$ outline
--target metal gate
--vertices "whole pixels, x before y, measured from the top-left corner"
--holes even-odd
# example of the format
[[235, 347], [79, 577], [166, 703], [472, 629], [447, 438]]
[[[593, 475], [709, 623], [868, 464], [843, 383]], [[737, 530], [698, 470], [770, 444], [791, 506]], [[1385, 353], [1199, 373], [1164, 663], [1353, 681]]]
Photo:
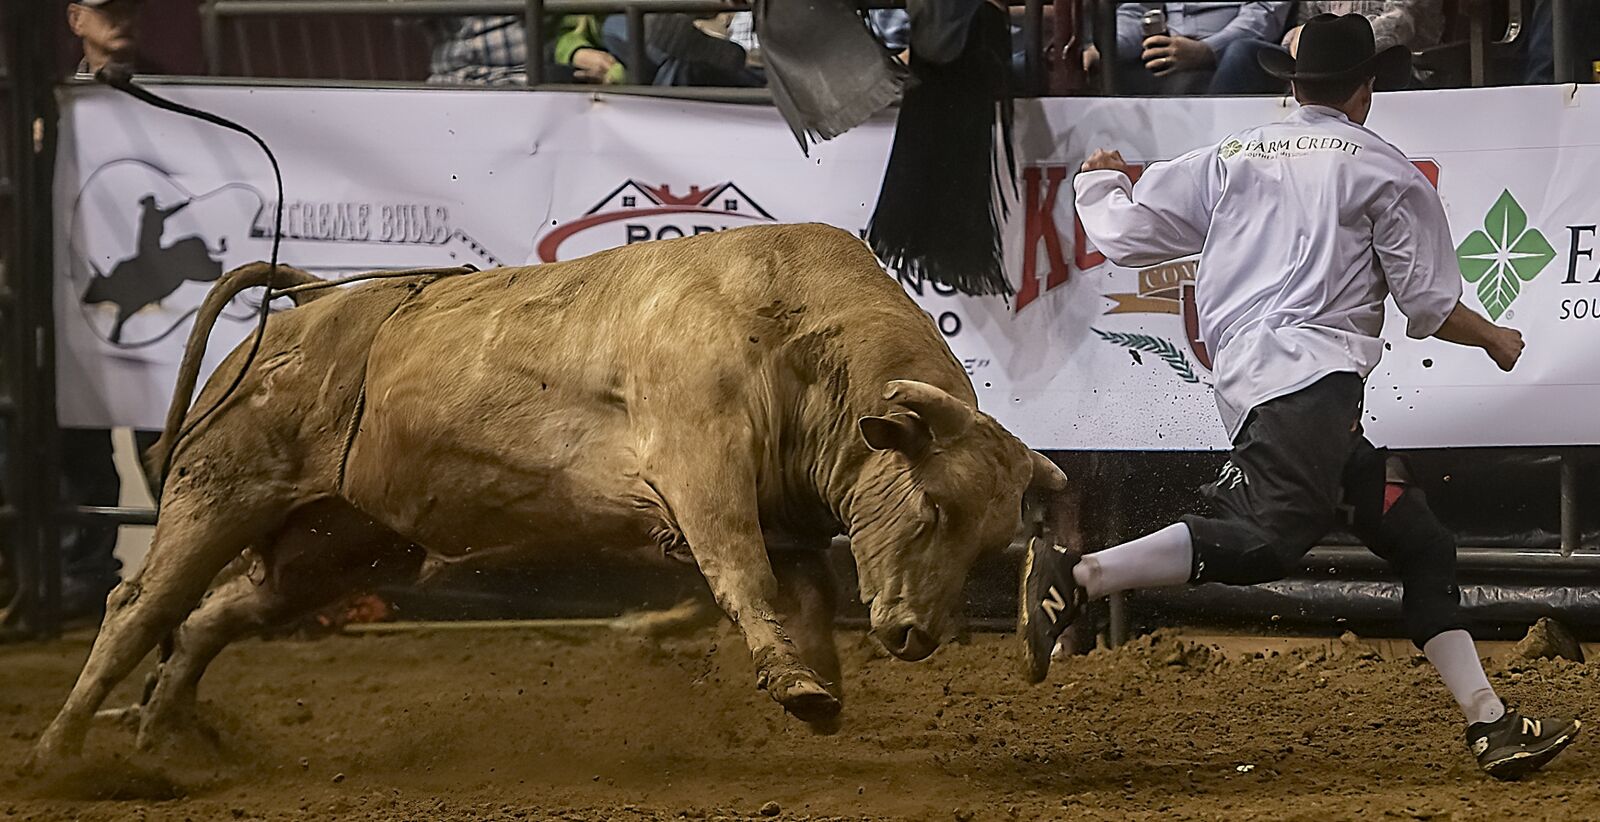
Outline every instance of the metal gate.
[[61, 7], [45, 2], [0, 3], [0, 44], [4, 74], [0, 79], [0, 108], [4, 108], [4, 136], [0, 143], [0, 218], [5, 228], [0, 240], [0, 423], [4, 428], [4, 471], [0, 483], [0, 534], [0, 637], [53, 635], [58, 629], [60, 582], [57, 520], [54, 515], [59, 469], [55, 405], [53, 324], [51, 320], [52, 256], [51, 189], [56, 126], [54, 28]]

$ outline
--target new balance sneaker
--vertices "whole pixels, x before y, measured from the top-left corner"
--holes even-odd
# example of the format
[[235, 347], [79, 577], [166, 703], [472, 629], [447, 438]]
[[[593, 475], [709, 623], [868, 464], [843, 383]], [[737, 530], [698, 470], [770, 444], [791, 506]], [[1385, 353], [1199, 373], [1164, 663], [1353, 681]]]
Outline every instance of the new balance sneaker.
[[1466, 731], [1466, 742], [1482, 769], [1495, 778], [1507, 780], [1519, 779], [1541, 768], [1563, 750], [1579, 733], [1582, 723], [1575, 719], [1555, 718], [1537, 719], [1523, 716], [1514, 710], [1509, 710], [1504, 716], [1493, 722], [1472, 723]]
[[1081, 612], [1085, 603], [1086, 593], [1074, 580], [1072, 572], [1082, 554], [1055, 544], [1047, 537], [1036, 537], [1028, 540], [1019, 599], [1019, 623], [1018, 632], [1023, 648], [1023, 673], [1029, 682], [1037, 683], [1045, 680], [1057, 639]]

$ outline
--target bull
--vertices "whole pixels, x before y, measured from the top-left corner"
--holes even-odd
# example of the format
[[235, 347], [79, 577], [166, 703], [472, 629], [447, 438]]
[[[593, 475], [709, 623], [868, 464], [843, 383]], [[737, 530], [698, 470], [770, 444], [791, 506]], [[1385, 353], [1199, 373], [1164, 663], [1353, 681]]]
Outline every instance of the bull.
[[[1025, 492], [1060, 490], [1066, 481], [1060, 470], [978, 410], [970, 381], [933, 324], [854, 235], [823, 225], [777, 225], [627, 246], [571, 261], [450, 276], [406, 276], [335, 289], [270, 319], [253, 360], [248, 340], [226, 358], [188, 412], [206, 339], [221, 308], [244, 288], [318, 283], [303, 271], [254, 263], [223, 276], [197, 315], [154, 464], [166, 465], [159, 521], [146, 565], [112, 592], [100, 632], [71, 694], [35, 746], [36, 764], [78, 756], [93, 716], [111, 689], [158, 643], [161, 663], [138, 716], [141, 749], [192, 727], [198, 683], [207, 664], [233, 639], [364, 587], [456, 569], [567, 562], [586, 551], [691, 561], [750, 648], [758, 686], [795, 717], [823, 729], [842, 707], [827, 574], [818, 551], [769, 558], [769, 545], [825, 546], [833, 535], [847, 532], [873, 634], [895, 658], [923, 660], [952, 632], [966, 574], [980, 553], [1005, 546], [1017, 531]], [[258, 568], [210, 587], [213, 578], [248, 552]]]

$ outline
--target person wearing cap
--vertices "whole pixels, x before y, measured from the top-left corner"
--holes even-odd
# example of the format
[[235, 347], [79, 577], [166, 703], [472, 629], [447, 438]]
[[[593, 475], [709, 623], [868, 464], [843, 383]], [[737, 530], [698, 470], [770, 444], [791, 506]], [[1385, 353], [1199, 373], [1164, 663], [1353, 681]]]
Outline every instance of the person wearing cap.
[[[74, 523], [61, 526], [61, 620], [68, 625], [97, 622], [105, 607], [106, 596], [120, 580], [121, 563], [114, 555], [118, 532], [117, 526], [94, 523]], [[132, 66], [137, 62], [137, 19], [141, 0], [80, 0], [67, 4], [67, 22], [73, 34], [81, 40], [83, 55], [73, 79], [87, 81], [108, 63]], [[61, 461], [60, 486], [61, 502], [67, 505], [118, 506], [122, 481], [115, 464], [112, 431], [105, 429], [61, 428], [59, 435]], [[142, 449], [155, 439], [149, 432], [135, 432], [135, 441]]]
[[77, 0], [68, 4], [67, 11], [68, 24], [74, 36], [81, 40], [83, 57], [76, 74], [81, 78], [91, 77], [108, 63], [134, 64], [137, 48], [137, 22], [140, 0]]
[[1083, 229], [1104, 254], [1121, 266], [1146, 266], [1200, 253], [1195, 293], [1200, 335], [1213, 355], [1216, 400], [1233, 448], [1216, 481], [1205, 489], [1215, 515], [1195, 516], [1133, 541], [1084, 556], [1040, 538], [1029, 542], [1019, 626], [1028, 676], [1042, 681], [1059, 636], [1087, 601], [1125, 590], [1190, 583], [1257, 584], [1285, 577], [1341, 517], [1374, 553], [1386, 560], [1403, 584], [1402, 610], [1407, 633], [1436, 669], [1467, 718], [1466, 743], [1482, 769], [1498, 778], [1516, 778], [1540, 768], [1569, 744], [1582, 727], [1575, 719], [1529, 717], [1507, 709], [1490, 685], [1459, 613], [1455, 537], [1437, 520], [1400, 465], [1363, 437], [1360, 419], [1364, 382], [1383, 352], [1384, 301], [1391, 295], [1407, 319], [1407, 334], [1480, 348], [1505, 372], [1515, 367], [1524, 346], [1520, 332], [1492, 324], [1460, 302], [1462, 276], [1438, 193], [1402, 152], [1365, 127], [1375, 87], [1401, 84], [1409, 73], [1410, 53], [1401, 45], [1378, 52], [1366, 17], [1322, 15], [1304, 23], [1296, 55], [1262, 51], [1262, 68], [1290, 82], [1300, 107], [1281, 122], [1251, 128], [1144, 171], [1135, 186], [1119, 153], [1096, 150], [1073, 181]]

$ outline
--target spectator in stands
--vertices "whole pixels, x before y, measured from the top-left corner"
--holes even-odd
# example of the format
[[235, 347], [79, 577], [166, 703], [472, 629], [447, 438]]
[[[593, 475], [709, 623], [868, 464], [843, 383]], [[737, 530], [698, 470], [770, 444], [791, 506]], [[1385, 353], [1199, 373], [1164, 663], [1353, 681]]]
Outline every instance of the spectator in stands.
[[[114, 526], [91, 524], [64, 524], [60, 531], [61, 559], [61, 617], [64, 622], [98, 619], [104, 608], [106, 596], [120, 579], [121, 563], [113, 556], [119, 530]], [[81, 40], [83, 56], [76, 73], [82, 80], [110, 63], [135, 66], [137, 57], [137, 19], [141, 0], [78, 0], [67, 5], [67, 20], [72, 33]], [[106, 429], [63, 429], [59, 431], [61, 502], [66, 505], [117, 506], [120, 500], [121, 480], [115, 465], [111, 431]], [[141, 432], [139, 439], [141, 447], [153, 441], [155, 436]]]
[[81, 76], [90, 76], [108, 63], [114, 62], [133, 66], [137, 52], [137, 22], [140, 0], [77, 0], [67, 5], [67, 20], [73, 35], [81, 40], [83, 55], [77, 73]]
[[[1320, 14], [1359, 14], [1367, 18], [1372, 26], [1379, 51], [1397, 45], [1404, 45], [1413, 53], [1437, 45], [1441, 39], [1443, 24], [1442, 0], [1303, 0], [1297, 4], [1296, 24], [1278, 40], [1249, 40], [1240, 42], [1221, 60], [1210, 88], [1211, 94], [1247, 94], [1288, 93], [1288, 84], [1270, 75], [1261, 68], [1256, 55], [1264, 48], [1295, 53], [1298, 37], [1304, 22]], [[1414, 63], [1412, 85], [1420, 84], [1428, 78]]]
[[[1528, 24], [1518, 41], [1517, 52], [1523, 68], [1517, 80], [1525, 84], [1549, 84], [1555, 82], [1555, 67], [1553, 41], [1553, 13], [1550, 0], [1536, 0], [1528, 19]], [[1600, 61], [1600, 15], [1595, 14], [1584, 4], [1569, 4], [1569, 19], [1563, 24], [1572, 28], [1571, 36], [1573, 67], [1573, 78], [1578, 82], [1600, 81], [1595, 75], [1595, 64]]]
[[[872, 32], [885, 47], [903, 63], [909, 63], [910, 29], [909, 14], [903, 9], [873, 9], [866, 12], [867, 22]], [[764, 77], [764, 70], [759, 42], [755, 30], [753, 12], [744, 11], [725, 13], [718, 16], [722, 32], [727, 39], [745, 49], [747, 55], [747, 69], [759, 77]]]
[[[429, 26], [434, 43], [430, 83], [506, 85], [526, 83], [527, 42], [521, 16], [446, 17]], [[673, 14], [657, 14], [646, 17], [646, 54], [650, 64], [643, 67], [642, 77], [659, 85], [749, 85], [748, 79], [737, 74], [745, 67], [745, 50], [730, 42], [700, 31], [689, 16]], [[552, 82], [625, 83], [626, 79], [625, 57], [630, 53], [625, 19], [617, 15], [607, 21], [598, 16], [572, 15], [548, 20], [544, 59], [547, 79]]]
[[[650, 15], [645, 19], [646, 61], [641, 77], [655, 85], [673, 86], [755, 87], [765, 85], [765, 75], [757, 68], [751, 66], [746, 48], [730, 39], [726, 24], [721, 15], [699, 20], [683, 14]], [[605, 46], [614, 52], [626, 54], [628, 47], [628, 30], [625, 15], [611, 15], [604, 23]]]
[[[429, 82], [466, 85], [526, 85], [527, 47], [524, 20], [517, 15], [446, 18], [430, 21], [429, 30], [433, 45]], [[568, 48], [567, 61], [557, 64], [556, 45], [562, 34], [576, 32], [579, 26], [562, 17], [551, 17], [545, 23], [550, 34], [544, 54], [545, 74], [551, 81], [568, 82], [593, 77], [602, 83], [619, 61], [611, 54], [578, 54], [584, 49]]]
[[[1206, 93], [1217, 66], [1234, 45], [1253, 40], [1275, 40], [1285, 28], [1291, 2], [1184, 3], [1131, 3], [1118, 6], [1116, 17], [1117, 93], [1139, 95], [1176, 95]], [[1165, 15], [1165, 33], [1144, 35], [1144, 19], [1147, 12], [1160, 9]], [[1093, 70], [1101, 56], [1094, 46], [1084, 49], [1085, 70]]]

